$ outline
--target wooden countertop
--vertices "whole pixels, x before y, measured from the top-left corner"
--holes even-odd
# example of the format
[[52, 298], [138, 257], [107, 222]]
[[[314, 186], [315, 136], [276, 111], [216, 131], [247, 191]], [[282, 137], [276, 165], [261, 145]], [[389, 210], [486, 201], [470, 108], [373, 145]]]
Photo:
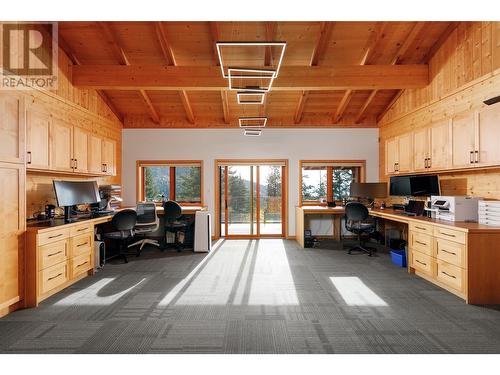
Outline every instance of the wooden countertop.
[[419, 216], [408, 216], [399, 211], [391, 209], [370, 209], [370, 216], [385, 218], [387, 219], [404, 223], [416, 222], [414, 223], [427, 223], [438, 226], [456, 229], [465, 232], [471, 232], [469, 233], [477, 232], [486, 233], [490, 232], [496, 234], [500, 233], [500, 227], [495, 227], [473, 222], [455, 222], [435, 219]]
[[[69, 223], [64, 223], [62, 219], [56, 219], [52, 223], [48, 220], [39, 222], [33, 221], [28, 221], [27, 231], [41, 233], [54, 230], [60, 229], [61, 227], [68, 228], [81, 225], [87, 223], [91, 223], [94, 225], [96, 225], [108, 222], [112, 220], [114, 214], [107, 215], [93, 218], [86, 218]], [[183, 214], [194, 214], [198, 211], [203, 211], [207, 209], [207, 206], [181, 206]], [[163, 215], [163, 207], [157, 207], [157, 212], [159, 215]], [[135, 207], [125, 207], [116, 211], [116, 212], [128, 208], [135, 209]]]

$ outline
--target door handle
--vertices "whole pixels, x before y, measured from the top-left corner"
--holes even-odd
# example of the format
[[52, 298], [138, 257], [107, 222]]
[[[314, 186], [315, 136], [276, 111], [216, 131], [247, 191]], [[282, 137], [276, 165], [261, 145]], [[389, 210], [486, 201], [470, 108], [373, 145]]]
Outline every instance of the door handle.
[[474, 164], [474, 152], [472, 151], [470, 151], [470, 164]]
[[28, 151], [27, 154], [28, 157], [27, 164], [31, 164], [32, 162], [32, 155], [31, 151]]
[[475, 163], [479, 163], [479, 151], [477, 150], [474, 151], [475, 155]]
[[431, 159], [429, 156], [428, 161], [428, 168], [431, 168], [432, 163], [431, 165]]

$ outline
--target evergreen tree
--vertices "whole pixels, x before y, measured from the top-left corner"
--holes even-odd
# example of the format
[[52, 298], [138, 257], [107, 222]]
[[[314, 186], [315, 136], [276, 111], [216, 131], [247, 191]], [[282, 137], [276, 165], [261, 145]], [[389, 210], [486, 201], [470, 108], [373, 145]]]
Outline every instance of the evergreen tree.
[[195, 202], [200, 201], [201, 181], [201, 169], [198, 167], [176, 167], [176, 188], [175, 186], [176, 194], [176, 200], [186, 202]]

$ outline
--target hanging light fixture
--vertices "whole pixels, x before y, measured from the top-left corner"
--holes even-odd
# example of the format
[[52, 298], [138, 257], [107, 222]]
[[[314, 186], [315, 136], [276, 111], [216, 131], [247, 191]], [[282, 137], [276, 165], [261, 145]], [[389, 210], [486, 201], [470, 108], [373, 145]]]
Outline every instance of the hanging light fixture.
[[243, 118], [239, 118], [239, 126], [242, 128], [263, 128], [266, 126], [267, 122], [267, 117], [241, 117]]
[[259, 129], [245, 129], [244, 131], [244, 135], [250, 137], [254, 137], [261, 136], [262, 131]]
[[265, 97], [265, 93], [260, 93], [244, 91], [242, 92], [237, 92], [237, 100], [238, 104], [247, 105], [260, 105], [264, 103]]

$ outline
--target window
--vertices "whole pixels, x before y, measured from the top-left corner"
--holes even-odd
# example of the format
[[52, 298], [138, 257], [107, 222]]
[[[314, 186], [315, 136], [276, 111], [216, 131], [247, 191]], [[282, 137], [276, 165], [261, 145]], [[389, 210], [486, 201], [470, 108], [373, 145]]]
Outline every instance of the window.
[[201, 181], [202, 169], [202, 161], [184, 161], [180, 162], [172, 161], [138, 161], [138, 200], [160, 202], [164, 199], [167, 200], [174, 200], [183, 204], [202, 204], [202, 185]]
[[301, 180], [300, 191], [300, 204], [319, 204], [328, 201], [339, 201], [349, 197], [350, 193], [350, 187], [352, 182], [362, 182], [364, 179], [364, 171], [365, 161], [352, 161], [348, 162], [342, 161], [300, 161], [300, 176]]

